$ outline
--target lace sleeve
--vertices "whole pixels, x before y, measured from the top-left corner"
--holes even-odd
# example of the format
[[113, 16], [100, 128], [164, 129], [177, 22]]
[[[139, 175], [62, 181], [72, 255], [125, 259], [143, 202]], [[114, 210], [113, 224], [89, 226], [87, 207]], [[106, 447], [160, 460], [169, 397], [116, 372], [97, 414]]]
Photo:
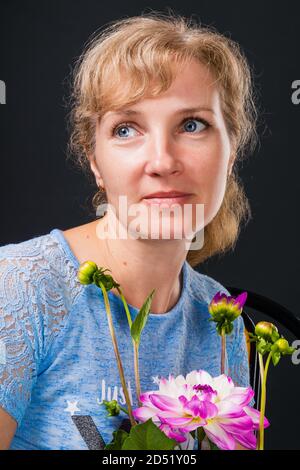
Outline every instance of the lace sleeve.
[[33, 388], [40, 374], [48, 367], [52, 360], [52, 351], [58, 337], [68, 318], [68, 314], [74, 304], [83, 291], [82, 286], [76, 278], [76, 269], [66, 257], [55, 239], [47, 234], [19, 243], [0, 246], [0, 406], [8, 412], [16, 421], [20, 425], [30, 401]]
[[[232, 336], [231, 343], [231, 349], [229, 345], [228, 362], [228, 374], [232, 379], [236, 386], [245, 387], [251, 386], [250, 381], [250, 374], [248, 358], [248, 354], [245, 334], [244, 333], [244, 328], [245, 328], [243, 319], [240, 315], [234, 322], [234, 330]], [[254, 406], [255, 402], [254, 397], [249, 404], [250, 406]]]
[[0, 376], [0, 405], [16, 420], [19, 427], [31, 397], [31, 391], [36, 379], [41, 345], [39, 340], [42, 336], [35, 321], [36, 305], [36, 294], [33, 284], [29, 282], [28, 261], [24, 259], [0, 259]]

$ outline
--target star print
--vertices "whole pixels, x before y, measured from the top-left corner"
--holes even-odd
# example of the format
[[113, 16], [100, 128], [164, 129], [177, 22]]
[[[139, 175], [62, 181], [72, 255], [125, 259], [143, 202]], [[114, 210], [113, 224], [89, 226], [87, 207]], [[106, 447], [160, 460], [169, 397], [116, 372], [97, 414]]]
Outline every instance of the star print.
[[159, 377], [157, 376], [153, 376], [152, 379], [153, 379], [153, 383], [154, 383], [159, 385], [160, 381]]
[[73, 416], [75, 412], [76, 411], [80, 411], [80, 410], [77, 406], [78, 401], [70, 402], [72, 401], [67, 400], [68, 405], [67, 408], [64, 409], [64, 411], [67, 411], [71, 413], [71, 416]]

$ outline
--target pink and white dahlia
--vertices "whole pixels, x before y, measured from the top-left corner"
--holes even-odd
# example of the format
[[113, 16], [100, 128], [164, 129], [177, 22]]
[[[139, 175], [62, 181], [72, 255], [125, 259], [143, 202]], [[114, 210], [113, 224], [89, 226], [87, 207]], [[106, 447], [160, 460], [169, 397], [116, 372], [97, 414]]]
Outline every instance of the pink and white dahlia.
[[[170, 374], [169, 379], [161, 378], [159, 384], [159, 390], [147, 392], [140, 395], [140, 400], [143, 406], [134, 410], [133, 414], [136, 419], [143, 422], [151, 418], [167, 436], [176, 440], [180, 443], [187, 439], [187, 434], [199, 427], [203, 427], [207, 437], [221, 449], [226, 450], [234, 450], [238, 442], [248, 449], [256, 449], [256, 439], [254, 431], [259, 428], [259, 412], [248, 405], [254, 394], [252, 387], [241, 387], [235, 386], [231, 378], [223, 374], [217, 377], [213, 377], [203, 370], [189, 372], [186, 376], [180, 375], [175, 378]], [[265, 418], [264, 427], [269, 426], [269, 421]]]

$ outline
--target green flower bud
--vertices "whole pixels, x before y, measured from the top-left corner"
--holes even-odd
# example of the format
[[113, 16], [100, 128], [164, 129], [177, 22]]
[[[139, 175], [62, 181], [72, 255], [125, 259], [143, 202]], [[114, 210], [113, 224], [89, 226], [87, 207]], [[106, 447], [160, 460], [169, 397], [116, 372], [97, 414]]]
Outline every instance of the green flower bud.
[[277, 327], [273, 324], [269, 322], [264, 321], [257, 323], [257, 324], [255, 328], [255, 334], [260, 337], [263, 338], [267, 341], [274, 342], [278, 339], [279, 339], [279, 335]]
[[105, 404], [106, 409], [108, 412], [108, 416], [115, 416], [119, 415], [121, 408], [116, 400], [113, 400], [109, 402], [104, 400], [103, 401], [104, 406]]
[[288, 342], [285, 338], [281, 337], [281, 338], [277, 340], [274, 344], [274, 345], [279, 352], [284, 355], [288, 354], [292, 354], [295, 350], [295, 348], [290, 347]]
[[281, 338], [275, 342], [275, 344], [278, 348], [279, 352], [283, 353], [284, 352], [289, 348], [289, 345], [287, 340], [283, 338]]
[[90, 284], [94, 282], [93, 279], [94, 274], [98, 269], [98, 268], [97, 264], [92, 261], [87, 261], [83, 263], [82, 263], [79, 268], [77, 273], [77, 277], [82, 284], [86, 285]]

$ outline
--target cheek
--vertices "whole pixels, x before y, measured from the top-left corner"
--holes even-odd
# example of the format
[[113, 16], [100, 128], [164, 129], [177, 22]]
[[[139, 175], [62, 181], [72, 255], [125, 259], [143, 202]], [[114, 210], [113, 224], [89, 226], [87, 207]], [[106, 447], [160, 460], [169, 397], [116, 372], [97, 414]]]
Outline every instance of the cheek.
[[205, 221], [205, 225], [209, 223], [219, 210], [223, 200], [226, 188], [228, 162], [229, 158], [229, 151], [222, 145], [215, 145], [217, 146], [207, 148], [197, 160], [194, 164], [192, 169], [196, 188], [198, 188], [199, 202], [200, 203], [204, 204]]
[[222, 187], [226, 179], [229, 156], [229, 149], [220, 142], [216, 142], [213, 144], [211, 143], [201, 149], [193, 159], [190, 167], [190, 171], [194, 179], [199, 182], [200, 189], [203, 188], [210, 191], [213, 187], [215, 188]]
[[[129, 181], [128, 182], [129, 175], [128, 177], [129, 170], [125, 163], [123, 165], [121, 159], [117, 160], [107, 151], [104, 158], [98, 158], [98, 166], [100, 170], [101, 175], [103, 178], [107, 194], [112, 198], [124, 193], [124, 188], [128, 187]], [[126, 161], [123, 159], [124, 163]], [[101, 154], [104, 155], [104, 153]]]
[[104, 179], [107, 188], [114, 192], [122, 192], [122, 189], [127, 186], [134, 176], [137, 171], [137, 167], [136, 162], [138, 159], [134, 154], [132, 149], [121, 147], [114, 147], [108, 144], [98, 142], [96, 147], [98, 164]]
[[130, 201], [135, 195], [137, 191], [137, 188], [141, 180], [141, 176], [140, 172], [135, 171], [131, 169], [127, 166], [119, 166], [116, 168], [112, 168], [106, 173], [108, 178], [107, 181], [108, 181], [107, 188], [110, 193], [111, 198], [117, 198], [122, 195], [127, 195]]

